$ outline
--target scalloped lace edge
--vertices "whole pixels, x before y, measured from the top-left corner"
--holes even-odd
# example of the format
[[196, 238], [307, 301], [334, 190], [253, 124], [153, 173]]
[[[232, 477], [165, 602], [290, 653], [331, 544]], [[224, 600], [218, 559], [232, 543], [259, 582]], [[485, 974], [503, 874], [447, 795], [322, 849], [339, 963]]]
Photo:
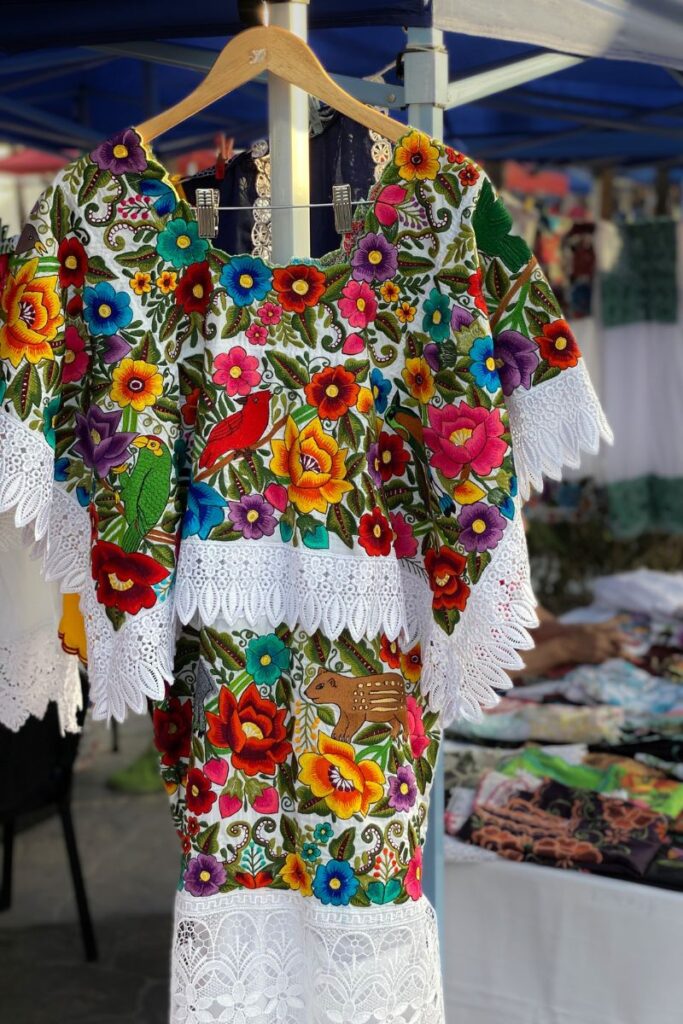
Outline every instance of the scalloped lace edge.
[[582, 357], [575, 367], [568, 368], [549, 380], [528, 390], [518, 389], [507, 400], [515, 466], [518, 477], [520, 494], [525, 500], [529, 498], [531, 489], [541, 490], [544, 476], [554, 479], [561, 479], [563, 466], [579, 468], [582, 452], [597, 454], [601, 440], [613, 444], [613, 435], [591, 381]]
[[59, 644], [53, 624], [49, 623], [23, 636], [9, 640], [0, 640], [0, 723], [13, 731], [18, 731], [30, 717], [43, 718], [50, 702], [56, 701], [62, 734], [66, 732], [77, 733], [80, 729], [76, 715], [82, 707], [82, 693], [77, 659], [63, 652]]
[[171, 1024], [219, 1024], [248, 1019], [264, 1024], [357, 1024], [445, 1024], [437, 926], [434, 911], [425, 897], [410, 903], [382, 908], [324, 908], [294, 892], [268, 892], [262, 890], [196, 898], [180, 892], [176, 897], [171, 986]]

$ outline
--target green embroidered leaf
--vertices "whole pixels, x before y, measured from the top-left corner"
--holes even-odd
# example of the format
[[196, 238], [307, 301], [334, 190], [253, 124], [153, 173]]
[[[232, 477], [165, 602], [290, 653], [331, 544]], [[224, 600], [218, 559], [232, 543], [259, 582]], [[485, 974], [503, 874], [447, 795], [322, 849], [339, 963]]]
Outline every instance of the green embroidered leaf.
[[317, 336], [316, 321], [317, 317], [316, 310], [311, 307], [306, 307], [302, 314], [293, 313], [291, 319], [291, 325], [303, 339], [306, 345], [314, 349], [317, 344]]
[[105, 608], [105, 613], [112, 625], [115, 631], [117, 631], [121, 628], [125, 621], [125, 614], [117, 609], [112, 607]]
[[329, 706], [319, 705], [317, 708], [317, 714], [321, 722], [329, 727], [335, 727], [337, 719], [335, 714]]
[[297, 795], [299, 800], [298, 811], [301, 814], [308, 814], [313, 813], [322, 816], [329, 816], [331, 812], [324, 798], [317, 798], [308, 787], [299, 787]]
[[293, 801], [297, 799], [295, 784], [295, 778], [292, 765], [288, 763], [284, 763], [279, 766], [278, 771], [278, 784], [281, 793], [290, 797]]
[[283, 814], [280, 818], [280, 829], [283, 839], [283, 849], [289, 852], [296, 852], [300, 833], [297, 823], [291, 818]]
[[360, 490], [356, 486], [352, 491], [348, 493], [346, 500], [348, 508], [352, 515], [358, 518], [363, 514], [364, 508], [364, 499]]
[[451, 634], [460, 617], [460, 612], [456, 609], [435, 609], [433, 613], [434, 619], [437, 623], [447, 634]]
[[[384, 795], [378, 802], [371, 805], [371, 813], [373, 817], [393, 817], [396, 813], [395, 808], [391, 807], [388, 800], [388, 796]], [[395, 764], [390, 766], [391, 771], [395, 772], [398, 766], [398, 761]]]
[[61, 242], [68, 233], [70, 226], [70, 211], [63, 192], [60, 186], [56, 186], [53, 195], [50, 213], [52, 233], [57, 242]]
[[344, 630], [337, 640], [337, 648], [342, 659], [356, 674], [360, 675], [377, 673], [381, 671], [378, 663], [374, 656], [368, 648], [363, 646], [362, 642], [354, 640], [348, 630]]
[[353, 451], [357, 450], [359, 444], [363, 434], [363, 425], [357, 416], [348, 410], [338, 421], [338, 438], [340, 445], [346, 445]]
[[436, 280], [444, 284], [454, 291], [459, 293], [467, 290], [471, 273], [465, 265], [458, 265], [454, 267], [446, 267], [440, 270], [436, 275]]
[[81, 186], [78, 195], [78, 202], [80, 206], [83, 206], [92, 199], [99, 188], [103, 188], [108, 184], [111, 179], [111, 175], [109, 171], [103, 171], [93, 162], [88, 162], [85, 169]]
[[550, 322], [550, 317], [545, 311], [530, 307], [526, 307], [524, 311], [524, 316], [529, 333], [534, 337], [541, 335], [543, 331], [543, 327]]
[[132, 251], [124, 253], [115, 257], [116, 261], [123, 267], [128, 269], [148, 271], [158, 262], [159, 256], [156, 250], [152, 247], [147, 246], [140, 249], [136, 249]]
[[549, 380], [557, 376], [561, 373], [561, 369], [558, 367], [550, 367], [547, 362], [543, 361], [536, 370], [532, 382], [534, 386]]
[[462, 192], [454, 175], [443, 173], [439, 173], [436, 177], [434, 184], [436, 191], [448, 197], [453, 206], [459, 207], [462, 196]]
[[355, 827], [351, 826], [330, 842], [329, 847], [331, 856], [340, 861], [349, 860], [353, 857], [355, 850], [354, 842], [355, 836]]
[[406, 251], [399, 251], [398, 260], [398, 269], [404, 273], [428, 273], [432, 271], [434, 267], [434, 261], [427, 257], [420, 256], [415, 253]]
[[486, 273], [485, 280], [486, 287], [490, 295], [498, 302], [502, 299], [509, 289], [510, 283], [509, 277], [502, 264], [497, 258], [491, 261]]
[[539, 280], [537, 281], [532, 281], [529, 288], [529, 300], [535, 305], [544, 309], [554, 317], [562, 317], [562, 312], [553, 293], [550, 288], [544, 281]]
[[347, 359], [344, 363], [344, 368], [349, 372], [353, 373], [357, 381], [361, 382], [366, 379], [369, 369], [369, 359]]
[[331, 648], [331, 641], [319, 630], [307, 638], [304, 646], [307, 658], [312, 662], [324, 666], [327, 662]]
[[342, 292], [351, 274], [351, 268], [345, 264], [339, 264], [326, 269], [325, 273], [326, 279], [326, 289], [321, 298], [321, 303], [326, 304], [330, 304], [335, 302], [342, 296]]
[[223, 790], [223, 794], [232, 796], [242, 800], [244, 799], [244, 782], [241, 776], [242, 775], [234, 774], [227, 782]]
[[159, 340], [162, 342], [168, 339], [174, 332], [183, 314], [182, 306], [178, 305], [173, 305], [170, 309], [166, 316], [160, 331]]
[[349, 549], [353, 547], [353, 539], [355, 532], [355, 522], [351, 514], [340, 504], [334, 504], [329, 507], [326, 523], [328, 529], [339, 537]]
[[375, 328], [384, 334], [395, 344], [399, 344], [401, 339], [401, 328], [397, 319], [392, 313], [386, 312], [377, 315], [374, 324]]
[[231, 671], [241, 671], [245, 669], [246, 665], [246, 659], [244, 654], [234, 641], [229, 634], [219, 632], [211, 628], [205, 630], [206, 637], [218, 656]]
[[361, 907], [367, 907], [372, 905], [364, 889], [360, 887], [351, 898], [350, 905]]
[[354, 744], [358, 746], [363, 745], [365, 746], [379, 743], [387, 739], [391, 734], [391, 726], [385, 723], [370, 723], [356, 733], [353, 739]]
[[224, 317], [224, 323], [221, 335], [222, 339], [233, 337], [241, 331], [244, 331], [248, 325], [248, 314], [243, 307], [232, 306], [227, 311]]
[[310, 380], [308, 369], [302, 361], [293, 356], [280, 352], [271, 350], [267, 352], [267, 357], [277, 377], [289, 388], [296, 390], [302, 389]]
[[218, 822], [214, 822], [211, 826], [199, 834], [197, 838], [197, 844], [204, 854], [214, 854], [218, 852], [218, 832], [220, 826]]
[[364, 453], [357, 453], [352, 455], [347, 459], [345, 464], [346, 468], [346, 473], [347, 479], [353, 478], [362, 468], [365, 464], [366, 458]]
[[202, 763], [204, 762], [205, 756], [205, 752], [204, 745], [199, 737], [195, 736], [192, 741], [192, 753], [194, 758]]
[[414, 496], [411, 488], [402, 482], [396, 481], [386, 485], [385, 484], [384, 493], [388, 508], [392, 510], [405, 505], [409, 505], [412, 501]]
[[252, 777], [249, 777], [244, 780], [244, 791], [246, 798], [251, 805], [260, 796], [266, 788], [266, 783]]
[[171, 399], [160, 396], [155, 402], [152, 408], [155, 413], [163, 422], [180, 423], [180, 415], [177, 403]]
[[153, 556], [154, 560], [169, 570], [173, 570], [175, 566], [175, 557], [173, 549], [164, 545], [155, 545], [153, 549]]
[[286, 676], [281, 676], [276, 683], [275, 692], [275, 696], [276, 702], [280, 705], [291, 706], [293, 702], [293, 691], [290, 683]]
[[455, 370], [448, 369], [437, 372], [435, 379], [438, 389], [449, 400], [464, 394], [465, 389]]
[[26, 363], [15, 375], [7, 389], [5, 400], [11, 401], [18, 415], [22, 420], [26, 419], [31, 409], [37, 407], [41, 400], [41, 388], [40, 377], [35, 365]]
[[433, 773], [431, 766], [425, 757], [421, 756], [415, 761], [414, 766], [415, 775], [418, 787], [421, 793], [424, 793], [427, 786], [432, 779]]
[[97, 283], [101, 281], [108, 281], [113, 280], [118, 276], [108, 269], [102, 257], [97, 255], [93, 255], [88, 258], [87, 270], [85, 277], [89, 283]]

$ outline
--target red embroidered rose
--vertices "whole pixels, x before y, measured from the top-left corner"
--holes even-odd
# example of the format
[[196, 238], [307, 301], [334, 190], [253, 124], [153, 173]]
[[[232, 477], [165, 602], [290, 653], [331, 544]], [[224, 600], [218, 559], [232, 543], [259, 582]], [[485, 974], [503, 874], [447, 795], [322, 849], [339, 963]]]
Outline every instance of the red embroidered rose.
[[136, 553], [126, 553], [118, 545], [100, 540], [92, 550], [92, 575], [96, 582], [96, 592], [99, 603], [130, 614], [137, 614], [141, 608], [151, 608], [156, 602], [157, 598], [152, 586], [167, 578], [170, 571], [147, 555]]
[[198, 312], [204, 316], [210, 303], [212, 290], [212, 281], [208, 261], [189, 265], [181, 276], [175, 291], [175, 300], [177, 304], [181, 305], [186, 313]]
[[83, 285], [87, 268], [87, 255], [81, 242], [76, 237], [69, 237], [63, 239], [59, 246], [57, 255], [60, 266], [59, 273], [59, 280], [62, 287], [74, 286], [79, 288]]
[[398, 435], [382, 431], [378, 440], [373, 469], [383, 482], [388, 481], [393, 475], [398, 476], [402, 475], [409, 460], [409, 454], [405, 449], [403, 439]]
[[390, 553], [393, 536], [393, 532], [388, 521], [377, 506], [371, 513], [367, 513], [362, 516], [359, 523], [359, 544], [365, 549], [368, 554], [373, 556], [386, 555]]
[[484, 296], [482, 288], [483, 278], [483, 270], [480, 268], [469, 277], [467, 293], [475, 299], [474, 303], [476, 307], [486, 314], [488, 313], [487, 305]]
[[566, 368], [576, 366], [581, 354], [573, 332], [565, 320], [561, 319], [543, 326], [543, 334], [535, 339], [541, 352], [542, 357], [553, 367]]
[[502, 464], [508, 447], [502, 436], [506, 432], [498, 409], [488, 410], [481, 406], [472, 407], [461, 401], [456, 405], [446, 405], [439, 407], [432, 405], [428, 406], [429, 427], [424, 429], [424, 441], [433, 453], [430, 458], [430, 464], [449, 478], [458, 477], [464, 468], [470, 467], [475, 474], [485, 477]]
[[216, 799], [216, 795], [212, 790], [211, 782], [202, 771], [196, 768], [191, 768], [188, 773], [186, 787], [186, 802], [188, 810], [195, 814], [203, 814], [209, 812]]
[[466, 560], [464, 556], [447, 546], [443, 546], [440, 550], [429, 549], [425, 556], [425, 567], [428, 573], [430, 586], [433, 592], [433, 608], [438, 609], [456, 609], [463, 611], [466, 605], [470, 592], [470, 588], [461, 577], [466, 567]]
[[154, 743], [158, 751], [163, 755], [161, 759], [162, 764], [169, 766], [177, 764], [180, 759], [189, 757], [190, 753], [192, 722], [192, 702], [188, 700], [181, 702], [177, 697], [173, 697], [168, 701], [165, 711], [158, 707], [153, 710]]
[[274, 702], [261, 697], [256, 685], [252, 683], [246, 689], [238, 702], [228, 687], [221, 687], [218, 714], [206, 712], [208, 742], [218, 749], [231, 748], [233, 767], [250, 776], [259, 774], [274, 775], [278, 764], [282, 763], [292, 751], [284, 722], [286, 710], [277, 708]]
[[316, 305], [326, 286], [325, 274], [309, 264], [295, 264], [282, 268], [274, 269], [273, 286], [276, 291], [283, 309], [294, 312], [302, 313], [306, 307]]
[[310, 382], [305, 387], [305, 393], [308, 403], [318, 408], [321, 418], [325, 419], [336, 420], [343, 416], [357, 401], [360, 388], [356, 381], [354, 374], [339, 366], [331, 366], [314, 374]]

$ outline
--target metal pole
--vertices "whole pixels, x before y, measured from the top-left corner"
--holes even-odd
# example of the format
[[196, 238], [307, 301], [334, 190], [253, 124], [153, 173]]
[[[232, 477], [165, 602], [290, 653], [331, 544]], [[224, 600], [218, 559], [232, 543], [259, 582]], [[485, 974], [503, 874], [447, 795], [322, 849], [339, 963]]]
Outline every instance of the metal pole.
[[[412, 28], [407, 31], [407, 46], [404, 56], [404, 86], [409, 124], [434, 138], [443, 139], [444, 110], [448, 100], [448, 56], [441, 31], [433, 28]], [[443, 756], [440, 752], [435, 770], [431, 792], [427, 839], [423, 859], [424, 892], [437, 913], [443, 959], [444, 858], [443, 854], [444, 800]]]
[[[308, 97], [305, 92], [269, 74], [268, 82], [269, 133], [271, 157], [272, 235], [272, 259], [275, 264], [287, 264], [293, 257], [306, 258], [310, 255], [310, 219], [307, 205], [310, 201], [309, 174], [309, 122]], [[307, 36], [307, 0], [293, 0], [289, 2], [268, 5], [270, 22], [291, 31], [305, 40]]]

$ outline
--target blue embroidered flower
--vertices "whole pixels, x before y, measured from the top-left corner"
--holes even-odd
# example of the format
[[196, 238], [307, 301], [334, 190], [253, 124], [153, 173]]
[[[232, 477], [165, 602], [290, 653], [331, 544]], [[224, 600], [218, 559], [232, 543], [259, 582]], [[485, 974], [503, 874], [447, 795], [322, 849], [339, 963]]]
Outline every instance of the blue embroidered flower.
[[220, 281], [236, 305], [242, 307], [265, 298], [271, 288], [272, 282], [272, 273], [262, 259], [249, 256], [239, 256], [233, 258], [222, 269]]
[[325, 843], [331, 839], [333, 835], [333, 829], [330, 823], [324, 822], [316, 825], [314, 831], [314, 837], [317, 842]]
[[130, 305], [130, 295], [123, 291], [117, 292], [109, 282], [101, 282], [94, 286], [85, 288], [83, 294], [83, 315], [92, 334], [108, 336], [115, 334], [118, 330], [127, 327], [133, 319], [133, 312]]
[[336, 906], [347, 905], [358, 890], [360, 883], [348, 861], [331, 860], [324, 864], [318, 865], [312, 887], [315, 895], [320, 899], [323, 904]]
[[504, 501], [498, 506], [500, 511], [508, 520], [512, 520], [514, 518], [515, 510], [515, 506], [512, 497], [506, 497]]
[[370, 382], [375, 406], [377, 411], [381, 414], [385, 412], [388, 402], [388, 398], [392, 388], [392, 383], [382, 375], [379, 369], [373, 368], [370, 374]]
[[172, 188], [164, 182], [158, 179], [145, 179], [140, 184], [140, 193], [144, 196], [149, 197], [155, 200], [152, 205], [154, 209], [159, 216], [164, 216], [173, 213], [177, 205], [175, 195]]
[[303, 845], [302, 854], [303, 859], [307, 861], [316, 861], [320, 856], [320, 850], [319, 846], [312, 842], [308, 842]]
[[477, 385], [490, 392], [496, 392], [500, 386], [500, 380], [494, 354], [493, 339], [488, 336], [476, 340], [472, 346], [469, 353], [472, 360], [470, 370]]
[[61, 397], [58, 396], [52, 399], [45, 408], [43, 412], [43, 434], [48, 444], [54, 449], [56, 445], [55, 420], [61, 406]]
[[433, 288], [428, 299], [424, 303], [424, 315], [422, 323], [422, 329], [428, 332], [434, 342], [443, 342], [450, 334], [450, 318], [451, 312], [448, 297], [440, 293], [438, 289]]
[[187, 221], [182, 218], [177, 218], [168, 222], [164, 230], [159, 234], [156, 245], [157, 250], [161, 257], [177, 268], [182, 268], [203, 261], [208, 248], [208, 240], [198, 237], [198, 226], [195, 222]]
[[266, 635], [253, 638], [247, 646], [246, 661], [246, 669], [253, 677], [256, 683], [260, 685], [274, 685], [280, 677], [282, 673], [288, 670], [291, 658], [291, 652], [276, 634], [272, 633]]
[[68, 477], [69, 460], [65, 456], [56, 460], [54, 464], [54, 479], [59, 482], [63, 482], [67, 481]]
[[226, 500], [215, 490], [203, 482], [193, 482], [189, 486], [187, 498], [187, 505], [182, 524], [182, 537], [197, 535], [202, 539], [206, 541], [211, 530], [224, 521], [224, 514], [223, 510], [227, 504]]

